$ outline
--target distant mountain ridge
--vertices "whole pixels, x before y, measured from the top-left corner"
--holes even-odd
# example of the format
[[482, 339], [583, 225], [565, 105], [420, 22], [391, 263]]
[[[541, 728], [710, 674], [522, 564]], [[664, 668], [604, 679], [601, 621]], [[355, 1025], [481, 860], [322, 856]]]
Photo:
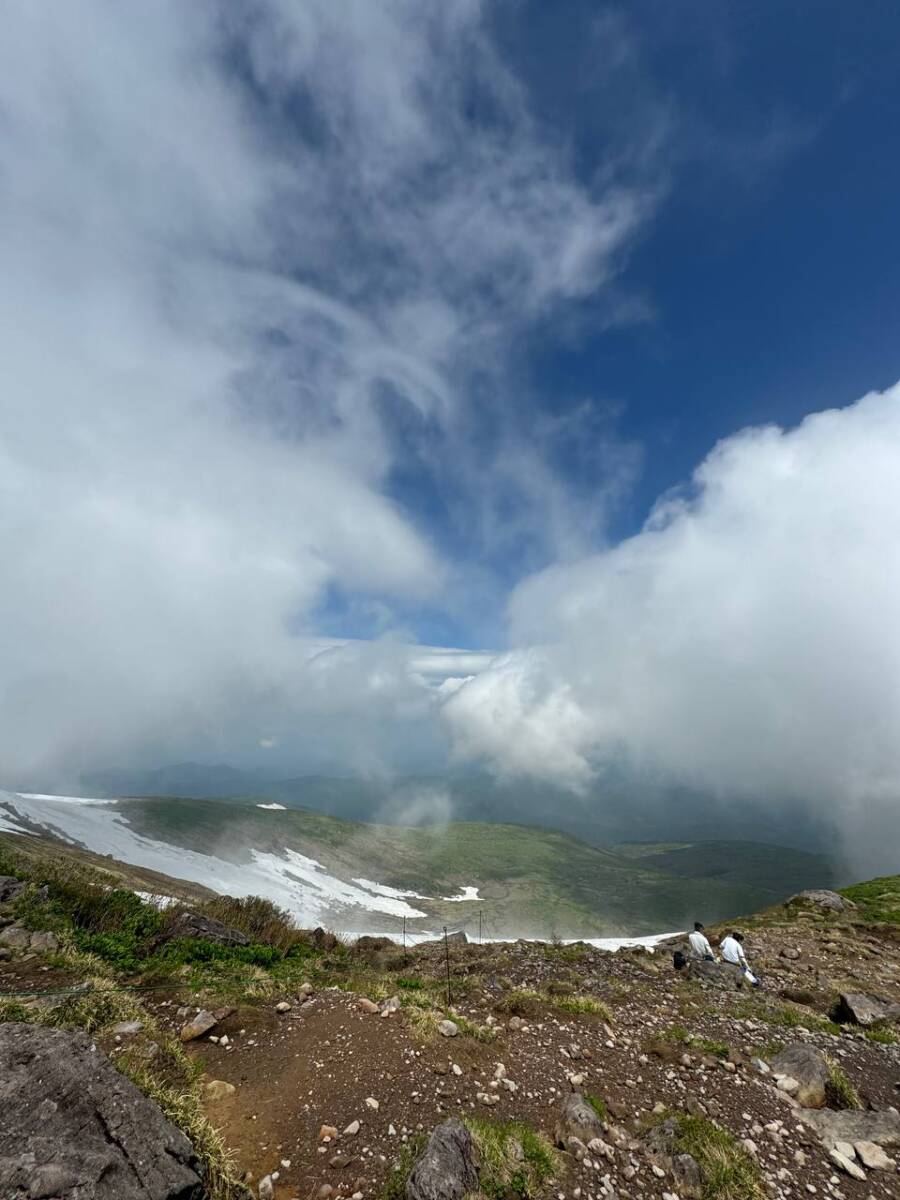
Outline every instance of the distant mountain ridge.
[[763, 827], [767, 843], [826, 853], [836, 842], [832, 827], [810, 819], [800, 823], [775, 803], [767, 807], [725, 803], [695, 790], [635, 780], [623, 772], [609, 774], [598, 791], [579, 797], [564, 789], [527, 781], [506, 782], [482, 773], [462, 772], [382, 778], [312, 775], [282, 777], [278, 773], [188, 762], [151, 769], [110, 769], [83, 774], [80, 792], [96, 796], [187, 796], [213, 799], [251, 798], [275, 800], [292, 808], [304, 808], [344, 819], [390, 824], [426, 824], [431, 820], [510, 822], [561, 830], [595, 845], [646, 842], [696, 843], [709, 840], [712, 831], [716, 840], [758, 842]]

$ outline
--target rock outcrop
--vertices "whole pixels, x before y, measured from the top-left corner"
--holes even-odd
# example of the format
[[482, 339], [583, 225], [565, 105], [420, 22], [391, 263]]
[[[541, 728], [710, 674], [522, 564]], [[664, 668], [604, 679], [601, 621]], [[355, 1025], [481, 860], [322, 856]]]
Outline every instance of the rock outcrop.
[[586, 1144], [594, 1138], [602, 1137], [604, 1131], [602, 1122], [596, 1112], [586, 1101], [580, 1092], [572, 1092], [565, 1095], [555, 1131], [555, 1140], [558, 1145], [566, 1147], [570, 1138], [575, 1138]]
[[205, 1195], [198, 1160], [189, 1141], [163, 1115], [159, 1108], [118, 1072], [85, 1034], [10, 1022], [0, 1028], [0, 1193], [25, 1200], [52, 1197], [56, 1200], [202, 1200]]
[[183, 912], [172, 922], [165, 934], [165, 941], [183, 938], [196, 938], [227, 946], [238, 946], [250, 944], [250, 939], [244, 933], [213, 918], [190, 912]]
[[425, 1150], [412, 1169], [406, 1185], [406, 1200], [462, 1200], [463, 1196], [477, 1190], [479, 1177], [474, 1143], [470, 1132], [459, 1120], [451, 1119], [437, 1126], [432, 1133]]
[[832, 1148], [839, 1143], [854, 1144], [864, 1142], [883, 1147], [900, 1147], [900, 1115], [891, 1111], [821, 1110], [804, 1112], [801, 1118], [805, 1124], [813, 1129], [827, 1147]]
[[834, 912], [842, 912], [851, 910], [857, 907], [854, 902], [836, 892], [825, 889], [808, 889], [795, 894], [785, 902], [785, 908], [796, 904], [809, 905]]
[[782, 1089], [791, 1092], [798, 1104], [805, 1108], [822, 1109], [826, 1103], [829, 1074], [827, 1062], [822, 1052], [813, 1046], [799, 1042], [788, 1045], [769, 1062], [773, 1077], [795, 1081], [798, 1086]]
[[837, 1021], [854, 1023], [863, 1026], [870, 1026], [880, 1022], [900, 1020], [900, 1004], [890, 1002], [877, 997], [861, 993], [840, 993], [836, 1015]]
[[25, 885], [20, 880], [13, 876], [0, 875], [0, 903], [5, 903], [14, 899], [24, 890]]

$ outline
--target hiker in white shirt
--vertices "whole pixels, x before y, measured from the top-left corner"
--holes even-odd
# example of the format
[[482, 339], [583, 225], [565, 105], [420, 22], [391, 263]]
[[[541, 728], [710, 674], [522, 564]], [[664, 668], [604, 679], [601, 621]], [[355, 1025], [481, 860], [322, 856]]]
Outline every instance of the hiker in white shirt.
[[699, 922], [694, 922], [694, 931], [688, 936], [693, 958], [708, 961], [716, 961], [710, 944], [703, 931], [703, 925]]
[[747, 961], [743, 948], [743, 938], [741, 934], [732, 932], [725, 937], [720, 946], [721, 953], [724, 961], [739, 967], [747, 980], [754, 986], [759, 986], [759, 982], [750, 970]]

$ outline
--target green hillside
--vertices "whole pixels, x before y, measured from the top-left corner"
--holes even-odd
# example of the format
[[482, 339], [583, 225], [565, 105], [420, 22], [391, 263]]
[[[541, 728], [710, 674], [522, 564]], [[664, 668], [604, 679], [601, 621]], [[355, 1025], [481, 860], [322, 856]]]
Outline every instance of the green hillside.
[[[183, 799], [130, 800], [124, 808], [130, 823], [139, 833], [202, 853], [214, 853], [239, 864], [252, 850], [278, 853], [288, 848], [313, 858], [340, 879], [362, 876], [388, 886], [420, 893], [431, 900], [415, 903], [441, 922], [476, 930], [481, 909], [486, 935], [575, 936], [651, 933], [680, 928], [699, 915], [709, 920], [751, 910], [768, 901], [767, 893], [742, 881], [701, 879], [659, 870], [656, 865], [585, 844], [568, 835], [541, 828], [471, 822], [415, 828], [366, 824], [298, 810], [262, 812], [254, 805]], [[455, 904], [441, 901], [468, 886], [478, 887], [480, 900]]]
[[614, 846], [615, 852], [645, 867], [652, 867], [678, 876], [751, 887], [760, 897], [760, 903], [770, 903], [796, 891], [813, 887], [833, 887], [837, 881], [837, 874], [834, 866], [827, 857], [788, 847], [756, 842], [719, 840], [698, 842], [670, 843], [630, 843]]

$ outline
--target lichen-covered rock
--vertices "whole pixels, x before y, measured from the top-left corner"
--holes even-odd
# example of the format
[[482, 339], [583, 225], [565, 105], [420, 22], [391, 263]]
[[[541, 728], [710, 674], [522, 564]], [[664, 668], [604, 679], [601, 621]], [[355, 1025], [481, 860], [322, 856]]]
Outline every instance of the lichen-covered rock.
[[565, 1148], [569, 1138], [575, 1137], [586, 1144], [593, 1139], [601, 1137], [604, 1131], [602, 1122], [593, 1108], [585, 1100], [582, 1094], [572, 1091], [564, 1097], [561, 1111], [555, 1128], [555, 1142]]
[[474, 1142], [468, 1129], [457, 1119], [449, 1119], [435, 1128], [423, 1153], [414, 1165], [406, 1184], [406, 1200], [460, 1200], [468, 1193], [477, 1191], [479, 1177]]
[[198, 1160], [189, 1141], [163, 1115], [159, 1108], [118, 1072], [85, 1034], [10, 1022], [0, 1029], [0, 1195], [23, 1199], [53, 1197], [57, 1200], [203, 1200], [204, 1193]]
[[808, 889], [795, 894], [784, 903], [786, 907], [797, 904], [804, 905], [811, 905], [828, 911], [839, 912], [848, 911], [857, 908], [854, 902], [836, 892], [826, 889]]
[[822, 1052], [813, 1046], [798, 1042], [790, 1044], [777, 1054], [769, 1063], [774, 1076], [788, 1077], [796, 1082], [798, 1086], [792, 1093], [797, 1102], [803, 1107], [817, 1109], [825, 1107], [829, 1075], [827, 1062]]
[[799, 1113], [804, 1123], [813, 1129], [827, 1147], [834, 1148], [838, 1142], [846, 1142], [855, 1145], [863, 1141], [884, 1147], [900, 1146], [900, 1115], [891, 1111], [822, 1110]]

